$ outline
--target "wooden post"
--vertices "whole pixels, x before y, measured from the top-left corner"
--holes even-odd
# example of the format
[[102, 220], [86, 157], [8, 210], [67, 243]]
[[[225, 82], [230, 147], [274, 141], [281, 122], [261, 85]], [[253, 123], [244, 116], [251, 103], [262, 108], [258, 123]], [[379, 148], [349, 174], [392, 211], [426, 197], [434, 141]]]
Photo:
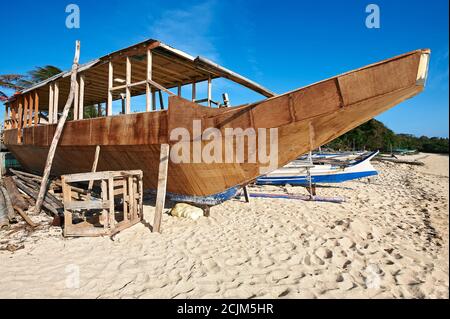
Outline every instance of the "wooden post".
[[14, 101], [12, 106], [11, 104], [11, 114], [12, 124], [12, 128], [17, 128], [17, 111], [18, 103], [17, 98], [15, 102]]
[[162, 92], [161, 90], [158, 91], [159, 97], [160, 109], [163, 110], [164, 110], [164, 103], [163, 99]]
[[84, 97], [85, 81], [85, 77], [84, 75], [80, 75], [80, 79], [79, 96], [79, 119], [83, 119], [84, 117]]
[[192, 101], [195, 102], [196, 98], [196, 82], [193, 82], [192, 85]]
[[38, 196], [36, 201], [35, 208], [35, 212], [40, 212], [42, 204], [46, 194], [47, 188], [48, 179], [51, 171], [53, 160], [55, 154], [56, 148], [60, 138], [66, 120], [70, 109], [74, 101], [74, 95], [76, 88], [76, 80], [77, 76], [78, 64], [80, 52], [80, 42], [76, 40], [76, 47], [75, 54], [72, 67], [71, 80], [71, 84], [67, 102], [64, 107], [62, 115], [59, 121], [54, 134], [48, 153], [46, 162]]
[[111, 116], [112, 114], [112, 107], [113, 97], [112, 93], [113, 81], [113, 64], [111, 60], [109, 63], [109, 67], [108, 86], [108, 98], [106, 112], [106, 116]]
[[130, 87], [131, 81], [131, 64], [130, 57], [127, 56], [126, 59], [126, 103], [125, 114], [130, 114], [131, 102], [131, 91]]
[[53, 123], [53, 113], [54, 103], [53, 105], [54, 93], [53, 84], [50, 84], [49, 87], [49, 98], [48, 115], [48, 123], [51, 124]]
[[177, 94], [180, 98], [182, 95], [182, 85], [180, 84], [178, 84]]
[[57, 123], [58, 121], [58, 116], [59, 98], [59, 84], [60, 83], [56, 82], [54, 84], [54, 99], [53, 118], [53, 123]]
[[[96, 147], [93, 164], [92, 167], [91, 172], [96, 172], [97, 167], [98, 163], [98, 161], [100, 153], [100, 147], [98, 144]], [[88, 186], [88, 191], [91, 191], [93, 187], [94, 180], [90, 180]]]
[[23, 123], [23, 96], [19, 96], [18, 99], [19, 110], [18, 111], [18, 136], [17, 134], [18, 139], [18, 143], [21, 143], [21, 131]]
[[34, 97], [33, 93], [29, 93], [29, 110], [28, 125], [30, 128], [33, 124], [33, 120], [34, 102]]
[[34, 124], [36, 127], [39, 123], [39, 95], [37, 91], [35, 91], [35, 95], [34, 102], [35, 106], [34, 115]]
[[153, 226], [153, 232], [159, 232], [160, 234], [160, 229], [162, 217], [162, 213], [164, 209], [166, 193], [167, 179], [168, 168], [169, 160], [169, 154], [170, 148], [169, 144], [162, 144], [160, 152], [160, 160], [158, 176], [157, 197], [156, 199], [155, 214]]
[[26, 93], [24, 96], [24, 112], [23, 119], [24, 117], [23, 123], [23, 127], [27, 127], [28, 125], [28, 96]]
[[207, 106], [210, 107], [211, 107], [212, 91], [212, 83], [211, 76], [208, 77], [207, 90]]
[[79, 118], [79, 89], [78, 76], [76, 79], [74, 95], [74, 101], [73, 105], [74, 113], [74, 120], [78, 120]]
[[147, 50], [147, 74], [146, 93], [146, 112], [148, 112], [151, 110], [152, 100], [151, 87], [149, 82], [147, 81], [152, 79], [152, 54], [151, 50]]

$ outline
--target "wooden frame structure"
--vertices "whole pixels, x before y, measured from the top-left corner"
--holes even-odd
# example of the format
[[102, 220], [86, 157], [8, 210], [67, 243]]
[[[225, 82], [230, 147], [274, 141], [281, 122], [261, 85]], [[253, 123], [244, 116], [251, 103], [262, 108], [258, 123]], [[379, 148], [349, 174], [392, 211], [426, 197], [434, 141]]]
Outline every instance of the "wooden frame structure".
[[[66, 175], [61, 176], [63, 193], [64, 213], [64, 237], [72, 236], [76, 237], [89, 236], [110, 236], [141, 221], [143, 214], [143, 194], [142, 171], [137, 170], [135, 171], [122, 171], [112, 172], [112, 171]], [[100, 183], [101, 191], [101, 198], [94, 198], [90, 197], [80, 198], [79, 192], [73, 192], [71, 184], [77, 182], [96, 182]], [[75, 211], [81, 211], [84, 220], [76, 224], [73, 223], [73, 216]], [[118, 215], [116, 200], [122, 198], [122, 220], [117, 220]], [[98, 211], [99, 213], [93, 217], [91, 215], [91, 223], [85, 215], [91, 211]], [[92, 221], [93, 220], [98, 223], [97, 227]]]

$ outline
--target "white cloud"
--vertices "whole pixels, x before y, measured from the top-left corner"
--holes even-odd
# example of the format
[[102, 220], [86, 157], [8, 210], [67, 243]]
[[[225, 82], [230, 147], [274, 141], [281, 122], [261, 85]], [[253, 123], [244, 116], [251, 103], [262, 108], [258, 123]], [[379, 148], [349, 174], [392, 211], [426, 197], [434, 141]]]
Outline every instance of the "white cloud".
[[216, 0], [208, 0], [185, 8], [170, 9], [163, 12], [157, 17], [152, 17], [153, 21], [150, 26], [149, 30], [151, 36], [169, 45], [195, 56], [201, 55], [215, 61], [219, 61], [219, 54], [213, 43], [213, 36], [211, 36], [211, 31], [215, 18]]

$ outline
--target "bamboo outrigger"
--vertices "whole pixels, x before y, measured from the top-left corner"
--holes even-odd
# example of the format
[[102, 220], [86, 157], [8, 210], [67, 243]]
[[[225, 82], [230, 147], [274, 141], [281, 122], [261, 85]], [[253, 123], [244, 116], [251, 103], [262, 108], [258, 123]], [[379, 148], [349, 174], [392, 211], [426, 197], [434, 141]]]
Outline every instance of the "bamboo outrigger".
[[[171, 140], [170, 133], [178, 127], [190, 133], [189, 149], [195, 148], [193, 121], [197, 120], [202, 128], [217, 128], [225, 139], [226, 128], [237, 129], [234, 136], [250, 138], [247, 129], [254, 129], [256, 136], [259, 129], [277, 128], [278, 151], [276, 168], [282, 167], [299, 156], [328, 142], [403, 101], [416, 95], [424, 89], [428, 68], [430, 50], [417, 50], [283, 94], [277, 95], [265, 88], [204, 58], [191, 56], [155, 40], [149, 40], [89, 62], [79, 67], [71, 120], [66, 123], [53, 162], [52, 175], [91, 172], [94, 161], [97, 171], [143, 170], [144, 189], [157, 189], [160, 165], [165, 159], [161, 155], [161, 145], [173, 146], [177, 141]], [[71, 72], [65, 72], [20, 92], [6, 102], [4, 143], [27, 170], [39, 173], [43, 171], [47, 155], [59, 115], [69, 94]], [[261, 162], [196, 162], [191, 156], [189, 161], [178, 163], [168, 160], [167, 177], [167, 191], [174, 196], [184, 196], [196, 199], [212, 196], [224, 198], [238, 187], [247, 184], [261, 175]], [[235, 107], [228, 107], [228, 96], [223, 103], [213, 101], [211, 91], [212, 81], [217, 78], [226, 78], [263, 95], [266, 99], [259, 102]], [[133, 113], [132, 97], [145, 94], [145, 112]], [[206, 98], [199, 98], [196, 83], [207, 81]], [[97, 117], [83, 119], [86, 106], [98, 108]], [[113, 115], [113, 104], [122, 101], [122, 115]], [[245, 144], [245, 160], [259, 152], [259, 148], [252, 150]], [[182, 97], [182, 86], [192, 88], [189, 99]], [[274, 147], [273, 143], [266, 141], [267, 148]], [[200, 140], [201, 145], [206, 146], [208, 141]], [[168, 156], [168, 146], [162, 148]], [[163, 102], [168, 96], [168, 106]]]

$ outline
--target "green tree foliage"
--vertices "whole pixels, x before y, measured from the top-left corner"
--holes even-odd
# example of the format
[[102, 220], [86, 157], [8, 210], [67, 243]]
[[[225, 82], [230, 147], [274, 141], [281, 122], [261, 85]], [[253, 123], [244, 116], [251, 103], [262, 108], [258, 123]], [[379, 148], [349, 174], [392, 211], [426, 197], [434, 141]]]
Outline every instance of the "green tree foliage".
[[339, 137], [326, 145], [326, 147], [338, 150], [378, 150], [388, 152], [392, 149], [400, 148], [413, 150], [414, 149], [422, 152], [437, 153], [449, 153], [449, 139], [434, 137], [430, 138], [425, 136], [418, 137], [408, 134], [396, 134], [391, 130], [385, 126], [382, 122], [372, 119], [356, 128]]

